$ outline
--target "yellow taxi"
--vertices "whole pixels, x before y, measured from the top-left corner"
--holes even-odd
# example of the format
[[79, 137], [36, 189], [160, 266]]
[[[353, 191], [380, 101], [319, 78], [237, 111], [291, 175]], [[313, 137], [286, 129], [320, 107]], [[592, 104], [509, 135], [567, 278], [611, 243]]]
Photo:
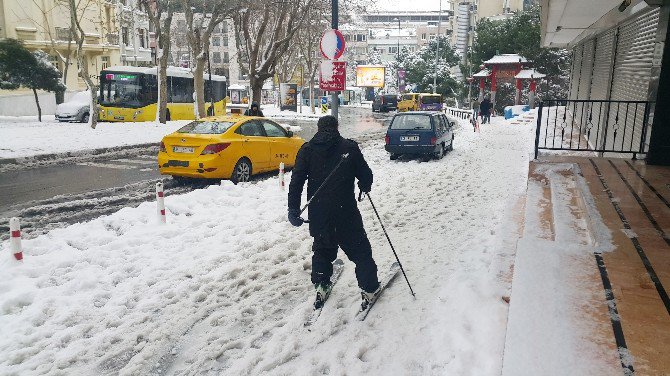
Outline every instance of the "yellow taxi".
[[292, 167], [295, 163], [297, 152], [305, 141], [286, 128], [267, 118], [235, 115], [209, 117], [191, 122], [175, 132], [165, 136], [161, 141], [158, 156], [159, 171], [163, 175], [171, 175], [177, 178], [202, 178], [229, 179], [235, 183], [248, 181], [252, 175], [279, 169], [280, 163], [284, 163], [286, 168]]

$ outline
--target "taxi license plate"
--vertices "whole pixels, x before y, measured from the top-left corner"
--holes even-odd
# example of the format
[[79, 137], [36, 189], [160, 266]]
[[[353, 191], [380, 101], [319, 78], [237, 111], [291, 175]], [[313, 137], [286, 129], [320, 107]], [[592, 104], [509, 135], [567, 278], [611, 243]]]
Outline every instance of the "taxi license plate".
[[419, 141], [419, 136], [401, 136], [400, 139], [400, 141], [412, 141], [414, 142]]
[[194, 147], [188, 147], [174, 146], [173, 148], [173, 152], [178, 153], [193, 153], [194, 151]]

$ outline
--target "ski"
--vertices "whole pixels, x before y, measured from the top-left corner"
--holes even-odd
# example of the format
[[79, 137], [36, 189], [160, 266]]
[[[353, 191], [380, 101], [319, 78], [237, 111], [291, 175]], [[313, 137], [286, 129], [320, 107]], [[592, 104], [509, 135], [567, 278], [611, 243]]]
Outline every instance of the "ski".
[[311, 325], [314, 324], [319, 317], [328, 298], [332, 292], [332, 289], [335, 285], [342, 273], [344, 268], [344, 262], [340, 259], [336, 259], [333, 263], [333, 273], [330, 280], [332, 285], [331, 291], [326, 296], [320, 308], [315, 308], [310, 314], [307, 320], [304, 324], [305, 328], [306, 327], [310, 330]]
[[400, 269], [400, 263], [394, 262], [391, 266], [388, 272], [385, 276], [380, 282], [380, 286], [381, 290], [364, 311], [360, 309], [356, 315], [356, 319], [362, 322], [366, 318], [370, 311], [385, 289], [393, 280], [397, 276]]

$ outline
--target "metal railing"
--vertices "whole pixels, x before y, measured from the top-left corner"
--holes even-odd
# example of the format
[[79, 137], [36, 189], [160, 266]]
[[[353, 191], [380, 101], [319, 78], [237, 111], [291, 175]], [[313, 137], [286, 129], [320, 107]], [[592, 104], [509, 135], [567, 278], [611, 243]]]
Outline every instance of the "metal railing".
[[540, 103], [538, 110], [535, 146], [535, 158], [537, 159], [539, 150], [564, 150], [584, 152], [611, 153], [633, 154], [633, 159], [637, 159], [637, 154], [647, 154], [647, 133], [650, 125], [649, 115], [653, 102], [642, 101], [562, 100], [546, 100]]
[[445, 108], [445, 113], [458, 118], [464, 119], [468, 119], [470, 118], [472, 114], [472, 110], [464, 109], [459, 109], [448, 107]]

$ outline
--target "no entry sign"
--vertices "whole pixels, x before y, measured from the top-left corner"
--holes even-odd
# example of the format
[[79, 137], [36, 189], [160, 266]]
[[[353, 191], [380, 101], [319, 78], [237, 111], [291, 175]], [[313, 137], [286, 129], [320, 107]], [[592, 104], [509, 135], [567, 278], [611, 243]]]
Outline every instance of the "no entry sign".
[[335, 29], [330, 29], [325, 31], [321, 39], [320, 46], [321, 52], [323, 56], [327, 59], [331, 60], [335, 60], [339, 59], [342, 55], [345, 49], [345, 42], [343, 34], [339, 30]]

